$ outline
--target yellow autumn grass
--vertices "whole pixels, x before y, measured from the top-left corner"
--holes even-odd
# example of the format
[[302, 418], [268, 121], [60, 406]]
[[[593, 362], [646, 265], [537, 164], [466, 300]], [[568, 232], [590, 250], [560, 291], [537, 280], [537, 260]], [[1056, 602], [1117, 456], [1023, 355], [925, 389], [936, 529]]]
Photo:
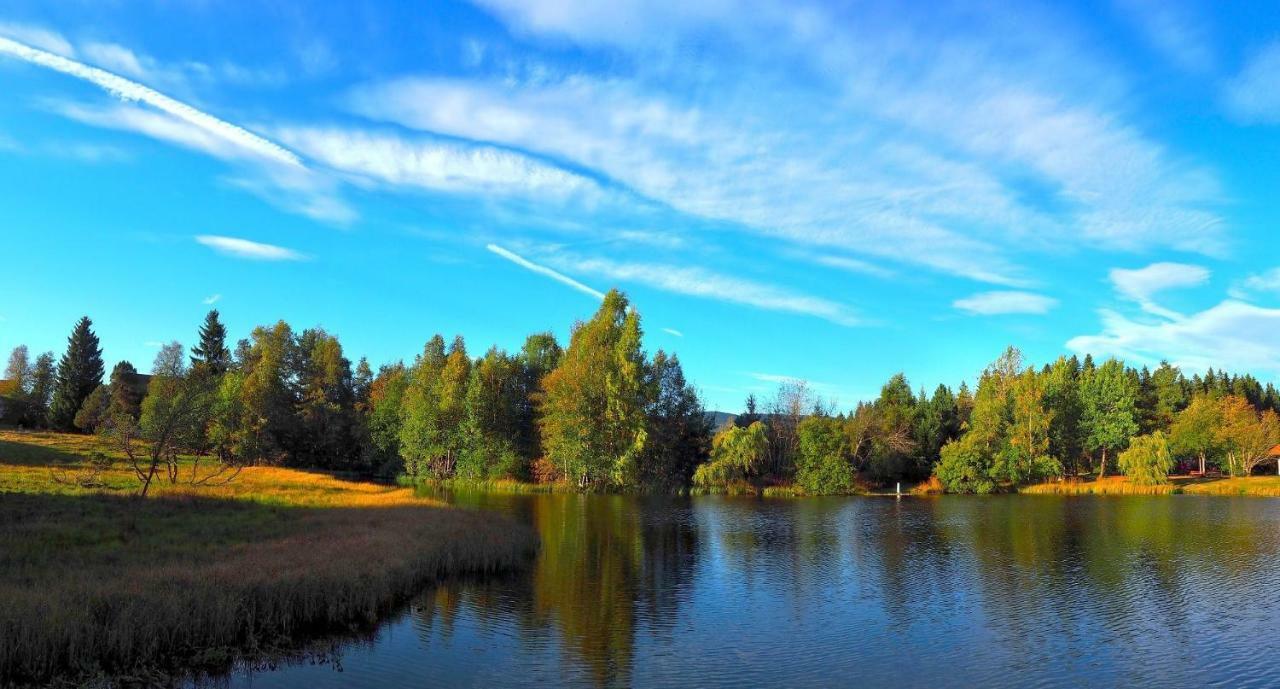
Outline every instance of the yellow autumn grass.
[[227, 486], [196, 486], [159, 480], [146, 500], [132, 496], [137, 480], [127, 468], [116, 465], [98, 477], [103, 488], [87, 489], [62, 480], [85, 474], [88, 455], [99, 449], [92, 437], [0, 431], [0, 602], [0, 684], [177, 673], [195, 666], [223, 667], [236, 657], [292, 648], [316, 633], [367, 625], [388, 609], [438, 577], [515, 568], [527, 561], [537, 540], [531, 531], [491, 513], [455, 509], [415, 497], [411, 488], [347, 481], [332, 476], [280, 468], [247, 468]]
[[1168, 483], [1155, 485], [1137, 485], [1120, 475], [1101, 479], [1070, 479], [1030, 485], [1020, 487], [1018, 492], [1028, 494], [1073, 495], [1154, 495], [1187, 494], [1237, 496], [1280, 497], [1280, 476], [1259, 476], [1220, 478], [1208, 478], [1181, 476], [1170, 477]]

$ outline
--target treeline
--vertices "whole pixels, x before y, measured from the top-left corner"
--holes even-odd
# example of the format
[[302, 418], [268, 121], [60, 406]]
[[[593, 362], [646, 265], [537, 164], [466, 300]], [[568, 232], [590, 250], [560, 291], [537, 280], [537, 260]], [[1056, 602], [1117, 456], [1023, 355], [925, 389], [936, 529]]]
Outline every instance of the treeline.
[[674, 490], [684, 486], [710, 449], [711, 427], [696, 392], [685, 379], [678, 357], [659, 351], [651, 357], [643, 351], [640, 318], [621, 293], [612, 290], [592, 319], [576, 324], [566, 349], [549, 333], [531, 334], [517, 354], [493, 348], [473, 359], [463, 338], [432, 337], [412, 363], [394, 362], [374, 372], [364, 357], [353, 366], [337, 337], [319, 328], [296, 331], [284, 322], [256, 328], [231, 351], [218, 311], [210, 311], [188, 356], [177, 341], [161, 348], [150, 375], [140, 375], [128, 361], [117, 364], [106, 383], [100, 343], [87, 316], [76, 325], [57, 367], [51, 352], [30, 361], [26, 346], [14, 349], [7, 367], [4, 421], [22, 426], [99, 433], [130, 454], [145, 444], [153, 468], [182, 455], [214, 458], [229, 465], [276, 464], [416, 478], [506, 479], [571, 482], [584, 488]]
[[1162, 483], [1180, 462], [1187, 471], [1218, 471], [1235, 476], [1247, 475], [1277, 460], [1269, 451], [1280, 441], [1280, 393], [1251, 376], [1211, 370], [1188, 378], [1176, 367], [1164, 362], [1156, 370], [1130, 368], [1114, 358], [1097, 365], [1092, 358], [1063, 357], [1040, 368], [1024, 365], [1020, 351], [1011, 347], [982, 373], [975, 392], [962, 383], [955, 392], [943, 384], [931, 394], [914, 393], [901, 373], [887, 381], [876, 400], [859, 404], [850, 414], [835, 414], [802, 383], [785, 384], [762, 412], [754, 397], [748, 398], [746, 411], [714, 438], [711, 459], [695, 473], [695, 484], [719, 490], [739, 485], [796, 484], [808, 493], [836, 493], [854, 491], [861, 481], [880, 483], [934, 479], [947, 491], [981, 493], [1058, 478], [1119, 471], [1138, 483]]
[[31, 361], [26, 346], [13, 350], [0, 394], [2, 421], [12, 424], [100, 433], [152, 475], [163, 462], [175, 473], [177, 456], [212, 457], [225, 465], [274, 464], [417, 478], [567, 482], [582, 488], [672, 491], [690, 486], [713, 491], [789, 486], [811, 494], [852, 492], [871, 484], [932, 480], [950, 492], [985, 492], [1059, 478], [1120, 472], [1139, 482], [1162, 482], [1181, 463], [1184, 470], [1247, 475], [1275, 461], [1270, 449], [1280, 442], [1280, 392], [1252, 377], [1211, 370], [1189, 377], [1167, 362], [1154, 369], [1127, 367], [1120, 360], [1064, 357], [1037, 369], [1011, 347], [983, 371], [976, 386], [914, 391], [901, 373], [890, 378], [877, 398], [839, 414], [802, 382], [785, 383], [769, 401], [748, 397], [746, 410], [712, 439], [709, 418], [674, 354], [643, 352], [640, 315], [614, 290], [591, 319], [576, 324], [566, 348], [547, 332], [530, 335], [515, 354], [494, 347], [474, 358], [462, 338], [432, 337], [411, 363], [393, 362], [374, 371], [363, 357], [353, 366], [336, 337], [317, 327], [296, 332], [285, 322], [256, 328], [231, 351], [217, 310], [210, 312], [188, 357], [178, 342], [163, 346], [148, 376], [122, 361], [105, 381], [101, 349], [88, 317], [78, 322], [59, 361], [47, 352]]

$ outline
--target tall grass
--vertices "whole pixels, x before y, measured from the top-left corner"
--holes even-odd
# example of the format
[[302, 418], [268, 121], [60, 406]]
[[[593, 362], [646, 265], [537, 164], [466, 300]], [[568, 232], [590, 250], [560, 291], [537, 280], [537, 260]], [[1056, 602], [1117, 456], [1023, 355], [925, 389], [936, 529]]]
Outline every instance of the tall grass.
[[1141, 485], [1133, 483], [1122, 477], [1108, 477], [1101, 479], [1067, 480], [1020, 486], [1017, 492], [1027, 494], [1072, 495], [1164, 495], [1178, 493], [1178, 487], [1171, 483], [1151, 485]]
[[1019, 487], [1018, 492], [1028, 494], [1072, 495], [1155, 495], [1188, 494], [1234, 496], [1280, 497], [1280, 476], [1259, 476], [1224, 478], [1195, 478], [1183, 476], [1170, 477], [1168, 483], [1155, 485], [1140, 485], [1132, 483], [1122, 475], [1100, 479], [1079, 479], [1037, 484]]
[[[124, 491], [86, 490], [53, 480], [52, 465], [74, 469], [88, 449], [78, 437], [51, 435], [0, 434], [0, 685], [174, 672], [295, 646], [317, 633], [366, 625], [429, 582], [448, 575], [489, 572], [522, 566], [537, 544], [533, 533], [492, 513], [454, 509], [415, 497], [411, 489], [341, 481], [330, 476], [273, 468], [247, 468], [234, 483], [222, 487], [160, 486], [155, 496], [140, 500]], [[117, 469], [103, 477], [109, 487], [128, 486], [128, 473]]]

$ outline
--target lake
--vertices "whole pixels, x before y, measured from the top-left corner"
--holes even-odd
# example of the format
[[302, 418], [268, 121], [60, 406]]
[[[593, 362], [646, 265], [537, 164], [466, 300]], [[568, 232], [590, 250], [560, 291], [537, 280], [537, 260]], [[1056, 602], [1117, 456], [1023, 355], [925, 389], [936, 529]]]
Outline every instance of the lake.
[[1212, 497], [992, 497], [776, 499], [705, 497], [678, 499], [567, 495], [504, 495], [457, 493], [446, 497], [469, 508], [501, 510], [538, 528], [543, 548], [529, 571], [490, 580], [449, 583], [427, 591], [364, 638], [339, 644], [333, 657], [256, 670], [240, 668], [215, 683], [232, 687], [319, 689], [330, 687], [574, 686], [699, 687], [759, 685], [889, 687], [1276, 686], [1280, 674], [1280, 500]]

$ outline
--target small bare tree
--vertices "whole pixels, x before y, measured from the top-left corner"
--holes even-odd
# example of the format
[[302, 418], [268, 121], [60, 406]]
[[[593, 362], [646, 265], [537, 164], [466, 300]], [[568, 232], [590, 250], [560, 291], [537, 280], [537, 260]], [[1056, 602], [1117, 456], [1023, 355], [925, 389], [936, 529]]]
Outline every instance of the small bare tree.
[[207, 450], [206, 434], [216, 392], [216, 374], [203, 365], [187, 370], [181, 346], [175, 342], [164, 347], [157, 358], [140, 417], [136, 422], [129, 414], [116, 414], [104, 426], [103, 433], [126, 457], [141, 485], [140, 496], [146, 496], [153, 481], [162, 471], [171, 484], [179, 483], [182, 467], [179, 458], [184, 454], [196, 456], [188, 470], [187, 482], [193, 485], [226, 484], [237, 476], [242, 467], [222, 452], [202, 470], [201, 461]]

